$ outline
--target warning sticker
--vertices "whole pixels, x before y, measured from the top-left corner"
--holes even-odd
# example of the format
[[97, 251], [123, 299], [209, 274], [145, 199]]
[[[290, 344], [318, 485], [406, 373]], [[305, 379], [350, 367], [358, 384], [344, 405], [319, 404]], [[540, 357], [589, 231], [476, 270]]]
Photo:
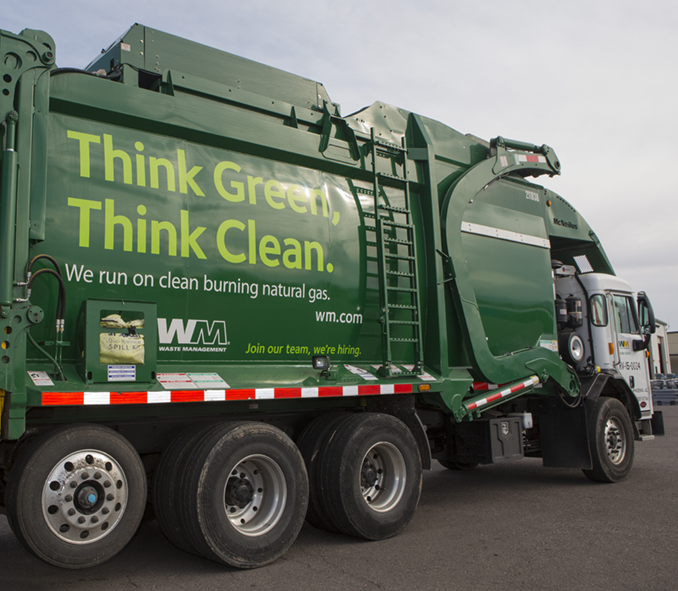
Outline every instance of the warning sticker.
[[217, 389], [230, 389], [230, 386], [216, 373], [188, 373], [187, 375], [198, 389], [206, 390]]
[[181, 390], [198, 389], [196, 385], [186, 373], [158, 373], [157, 378], [158, 382], [167, 390]]
[[33, 382], [34, 385], [40, 387], [50, 386], [54, 386], [53, 382], [49, 376], [46, 371], [27, 371], [28, 374]]
[[540, 347], [545, 348], [556, 353], [558, 353], [558, 342], [555, 340], [542, 340], [544, 339], [540, 340]]
[[377, 380], [378, 378], [367, 371], [361, 368], [350, 365], [344, 365], [344, 367], [352, 373], [366, 380]]
[[[427, 372], [424, 371], [423, 373], [417, 376], [417, 377], [423, 381], [436, 381], [436, 378], [431, 375]], [[414, 370], [414, 365], [403, 365], [404, 368], [410, 372]]]

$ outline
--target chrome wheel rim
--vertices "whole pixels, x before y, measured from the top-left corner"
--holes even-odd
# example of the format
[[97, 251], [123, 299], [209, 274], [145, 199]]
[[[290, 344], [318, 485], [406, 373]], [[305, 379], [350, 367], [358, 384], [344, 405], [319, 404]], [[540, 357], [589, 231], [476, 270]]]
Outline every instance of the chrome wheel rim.
[[128, 498], [128, 484], [124, 472], [118, 462], [108, 454], [97, 450], [82, 450], [64, 457], [51, 471], [45, 482], [42, 494], [42, 510], [46, 523], [55, 535], [63, 541], [74, 544], [90, 544], [108, 535], [119, 523], [125, 511]]
[[624, 459], [626, 454], [626, 440], [623, 426], [619, 420], [615, 418], [609, 418], [605, 426], [605, 443], [607, 455], [611, 463], [618, 466]]
[[404, 459], [397, 447], [388, 442], [379, 442], [371, 447], [364, 457], [362, 463], [360, 477], [360, 485], [363, 498], [371, 509], [378, 512], [386, 512], [392, 510], [400, 501], [404, 493], [406, 481], [406, 467]]
[[233, 527], [244, 536], [261, 536], [271, 530], [278, 522], [283, 515], [287, 499], [287, 487], [285, 477], [279, 465], [270, 457], [262, 455], [250, 455], [239, 462], [231, 471], [224, 489], [225, 511]]

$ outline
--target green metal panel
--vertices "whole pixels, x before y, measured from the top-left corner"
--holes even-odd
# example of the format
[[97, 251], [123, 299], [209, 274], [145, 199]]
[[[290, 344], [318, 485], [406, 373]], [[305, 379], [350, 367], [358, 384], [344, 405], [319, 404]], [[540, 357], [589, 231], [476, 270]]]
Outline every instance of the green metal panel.
[[[49, 175], [53, 182], [47, 205], [51, 219], [49, 237], [37, 247], [63, 263], [70, 295], [74, 294], [71, 318], [83, 297], [157, 302], [161, 328], [159, 356], [160, 360], [309, 361], [314, 348], [330, 343], [340, 350], [351, 348], [350, 355], [337, 355], [338, 359], [380, 360], [372, 345], [359, 341], [363, 303], [359, 298], [359, 276], [352, 271], [359, 259], [358, 218], [354, 200], [344, 179], [317, 171], [191, 143], [131, 128], [55, 115], [51, 118]], [[198, 339], [178, 334], [187, 331], [185, 319], [195, 319], [218, 332], [201, 340], [216, 339], [215, 346], [181, 347]]]
[[[432, 373], [432, 392], [421, 396], [461, 419], [472, 415], [474, 378], [500, 383], [552, 379], [571, 395], [578, 391], [577, 378], [550, 348], [556, 334], [549, 260], [586, 253], [596, 270], [610, 272], [609, 261], [587, 224], [562, 198], [522, 179], [524, 174], [557, 174], [561, 166], [551, 149], [498, 139], [490, 144], [413, 113], [380, 102], [343, 119], [320, 83], [136, 25], [88, 67], [110, 74], [104, 77], [53, 68], [53, 41], [44, 33], [0, 34], [6, 76], [0, 103], [4, 119], [16, 108], [6, 141], [15, 142], [16, 152], [3, 155], [0, 287], [4, 302], [0, 323], [7, 336], [0, 381], [4, 390], [3, 437], [17, 438], [23, 430], [27, 405], [41, 405], [41, 388], [27, 383], [26, 369], [50, 372], [61, 357], [65, 379], [58, 386], [63, 392], [87, 392], [110, 375], [98, 343], [100, 312], [138, 306], [149, 319], [157, 312], [157, 347], [132, 382], [116, 388], [162, 390], [152, 373], [191, 371], [214, 372], [233, 388], [357, 384], [361, 379], [342, 366], [327, 381], [310, 368], [313, 354], [328, 354], [336, 365], [354, 365], [375, 375], [383, 361], [415, 365], [423, 354], [423, 370]], [[392, 226], [388, 239], [415, 236], [417, 261], [405, 279], [421, 304], [421, 335], [405, 343], [381, 334], [403, 329], [381, 313], [378, 244], [372, 243], [375, 203], [406, 211], [408, 229]], [[38, 254], [51, 255], [62, 267], [67, 296], [64, 331], [55, 333], [57, 280], [48, 272], [35, 277], [30, 295], [25, 287], [27, 262]], [[405, 147], [398, 157], [375, 157], [375, 140]], [[484, 227], [527, 237], [541, 245], [488, 236]], [[263, 409], [301, 409], [302, 401], [274, 401]], [[99, 299], [108, 302], [78, 322], [79, 312]], [[112, 409], [89, 410], [88, 419], [113, 415]], [[145, 410], [115, 410], [116, 417], [132, 418]], [[35, 56], [32, 67], [12, 56]], [[331, 403], [303, 401], [304, 409]], [[32, 336], [41, 348], [27, 342], [26, 327]], [[539, 392], [554, 393], [550, 381]], [[32, 272], [51, 264], [41, 259]], [[405, 272], [395, 262], [389, 272]], [[50, 362], [44, 349], [56, 352]]]

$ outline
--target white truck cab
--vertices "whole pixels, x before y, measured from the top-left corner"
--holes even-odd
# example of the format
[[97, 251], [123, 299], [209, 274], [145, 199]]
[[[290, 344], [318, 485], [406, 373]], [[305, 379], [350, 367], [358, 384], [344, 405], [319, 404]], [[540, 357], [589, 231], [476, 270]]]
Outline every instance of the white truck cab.
[[620, 373], [638, 400], [643, 418], [652, 416], [652, 399], [650, 391], [646, 333], [639, 321], [639, 309], [642, 309], [643, 295], [635, 294], [627, 282], [614, 276], [593, 273], [580, 276], [580, 280], [588, 292], [589, 322], [595, 364], [603, 371]]
[[648, 349], [650, 334], [654, 332], [655, 324], [651, 304], [643, 292], [635, 293], [627, 281], [612, 275], [597, 273], [577, 273], [574, 267], [559, 264], [554, 260], [554, 282], [559, 333], [559, 351], [564, 360], [573, 366], [583, 380], [602, 372], [616, 378], [621, 377], [635, 400], [639, 412], [636, 418], [639, 434], [644, 440], [650, 434], [649, 423], [653, 413], [648, 361]]

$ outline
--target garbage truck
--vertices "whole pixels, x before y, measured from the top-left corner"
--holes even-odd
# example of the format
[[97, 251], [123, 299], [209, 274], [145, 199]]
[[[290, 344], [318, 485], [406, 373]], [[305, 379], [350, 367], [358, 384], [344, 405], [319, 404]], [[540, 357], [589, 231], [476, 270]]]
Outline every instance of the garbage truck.
[[57, 67], [54, 40], [39, 30], [0, 33], [2, 144], [0, 182], [0, 505], [14, 534], [29, 551], [49, 564], [72, 569], [95, 566], [125, 548], [144, 516], [155, 516], [165, 536], [180, 548], [230, 566], [250, 569], [271, 563], [291, 546], [306, 519], [314, 527], [369, 540], [383, 540], [402, 531], [416, 512], [424, 470], [438, 464], [453, 471], [524, 458], [542, 458], [543, 466], [576, 468], [593, 481], [619, 482], [631, 471], [635, 443], [664, 433], [661, 413], [653, 411], [646, 350], [655, 322], [649, 298], [616, 275], [594, 231], [568, 201], [528, 179], [561, 174], [561, 163], [551, 147], [496, 137], [488, 141], [461, 133], [433, 119], [379, 102], [346, 117], [320, 83], [136, 24], [84, 69]]

